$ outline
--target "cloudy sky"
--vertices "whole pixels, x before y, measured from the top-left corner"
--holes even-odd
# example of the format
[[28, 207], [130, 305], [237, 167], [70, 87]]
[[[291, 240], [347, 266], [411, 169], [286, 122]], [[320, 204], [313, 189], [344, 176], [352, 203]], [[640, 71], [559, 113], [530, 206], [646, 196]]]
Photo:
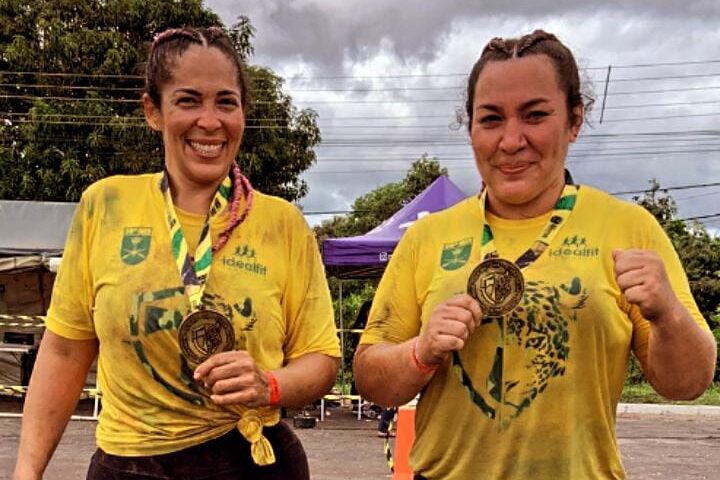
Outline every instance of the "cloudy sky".
[[[312, 108], [318, 113], [323, 142], [317, 150], [318, 163], [305, 174], [311, 193], [300, 203], [307, 212], [347, 210], [356, 197], [388, 182], [400, 180], [413, 160], [424, 154], [437, 158], [449, 171], [451, 179], [470, 195], [478, 190], [479, 183], [465, 129], [457, 127], [456, 109], [463, 107], [466, 76], [485, 43], [494, 36], [516, 36], [540, 28], [554, 33], [574, 51], [597, 99], [591, 121], [570, 153], [568, 165], [578, 182], [594, 185], [614, 193], [646, 189], [651, 178], [657, 178], [663, 187], [683, 187], [720, 182], [720, 3], [716, 0], [630, 0], [609, 2], [568, 0], [480, 1], [462, 0], [428, 1], [262, 0], [205, 0], [229, 25], [241, 14], [248, 15], [256, 29], [254, 63], [268, 66], [286, 79], [286, 87], [298, 108]], [[683, 218], [720, 214], [720, 186], [671, 190]], [[720, 229], [720, 216], [702, 220], [712, 229]], [[309, 222], [316, 223], [324, 217], [312, 215]], [[612, 66], [606, 89], [608, 66]]]

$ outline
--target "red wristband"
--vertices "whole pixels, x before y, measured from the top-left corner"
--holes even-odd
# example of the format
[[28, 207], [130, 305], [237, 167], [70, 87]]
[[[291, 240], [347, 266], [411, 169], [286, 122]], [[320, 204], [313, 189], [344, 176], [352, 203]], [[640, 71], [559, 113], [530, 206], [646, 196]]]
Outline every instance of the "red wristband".
[[275, 406], [279, 405], [280, 401], [280, 394], [279, 385], [277, 379], [270, 371], [266, 371], [266, 376], [270, 393], [269, 404], [271, 406]]
[[411, 356], [414, 364], [418, 370], [425, 374], [434, 373], [437, 369], [439, 365], [429, 365], [424, 363], [418, 358], [416, 350], [418, 338], [417, 336], [413, 341], [412, 345]]

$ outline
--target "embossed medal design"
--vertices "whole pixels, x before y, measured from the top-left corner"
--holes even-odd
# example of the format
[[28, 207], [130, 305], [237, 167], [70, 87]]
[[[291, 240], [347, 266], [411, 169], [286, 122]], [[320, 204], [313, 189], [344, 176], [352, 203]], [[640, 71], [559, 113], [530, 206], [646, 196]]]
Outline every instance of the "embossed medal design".
[[468, 281], [467, 292], [480, 303], [484, 314], [491, 317], [501, 316], [511, 311], [518, 305], [522, 298], [524, 290], [524, 279], [521, 271], [514, 263], [500, 258], [493, 258], [482, 261], [472, 272]]
[[229, 319], [214, 310], [200, 310], [191, 313], [182, 320], [178, 332], [178, 338], [181, 351], [183, 355], [190, 363], [199, 364], [214, 354], [233, 349], [235, 341], [233, 326]]

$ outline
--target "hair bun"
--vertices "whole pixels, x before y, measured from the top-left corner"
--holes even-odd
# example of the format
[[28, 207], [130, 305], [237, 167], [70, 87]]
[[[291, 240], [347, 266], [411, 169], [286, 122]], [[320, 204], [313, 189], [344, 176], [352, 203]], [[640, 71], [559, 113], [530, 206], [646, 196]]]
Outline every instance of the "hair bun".
[[556, 42], [560, 43], [557, 37], [553, 34], [547, 32], [541, 29], [536, 29], [530, 34], [520, 39], [522, 40], [516, 44], [516, 54], [519, 55], [525, 50], [541, 42], [548, 41]]

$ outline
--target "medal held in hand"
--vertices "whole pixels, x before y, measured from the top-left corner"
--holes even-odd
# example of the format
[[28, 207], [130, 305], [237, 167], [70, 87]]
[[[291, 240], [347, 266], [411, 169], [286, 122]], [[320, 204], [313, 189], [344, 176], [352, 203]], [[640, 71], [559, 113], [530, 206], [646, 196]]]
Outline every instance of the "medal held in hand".
[[467, 292], [480, 303], [485, 316], [494, 317], [501, 316], [511, 311], [518, 305], [522, 298], [524, 290], [524, 280], [520, 269], [512, 262], [498, 258], [491, 258], [483, 261], [474, 269], [469, 278], [467, 288]]
[[178, 332], [178, 336], [181, 353], [190, 363], [198, 365], [216, 353], [233, 350], [235, 342], [234, 330], [231, 321], [223, 315], [213, 310], [199, 310], [189, 314], [182, 320]]

